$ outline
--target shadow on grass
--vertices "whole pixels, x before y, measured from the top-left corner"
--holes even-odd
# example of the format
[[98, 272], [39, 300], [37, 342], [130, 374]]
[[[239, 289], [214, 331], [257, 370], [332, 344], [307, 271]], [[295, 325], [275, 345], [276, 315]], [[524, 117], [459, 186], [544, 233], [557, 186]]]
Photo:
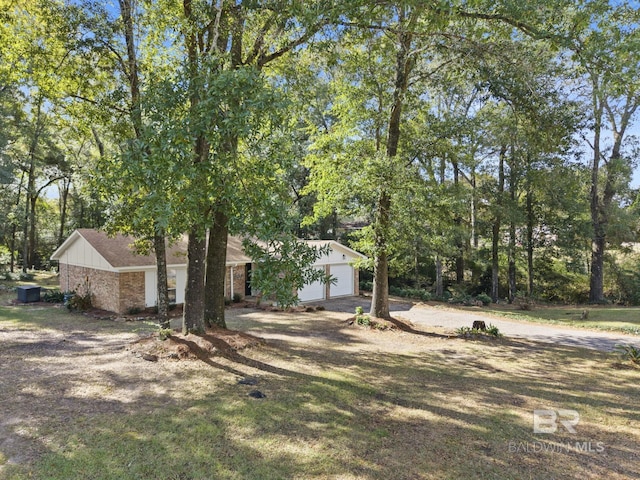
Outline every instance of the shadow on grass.
[[[567, 471], [574, 478], [638, 478], [640, 439], [632, 427], [640, 422], [636, 403], [639, 374], [630, 370], [614, 375], [602, 365], [605, 355], [566, 347], [544, 346], [525, 341], [473, 342], [456, 339], [436, 344], [429, 350], [388, 352], [342, 330], [331, 337], [334, 342], [362, 342], [361, 349], [354, 351], [295, 342], [302, 326], [295, 322], [296, 333], [276, 348], [236, 351], [221, 339], [210, 353], [191, 340], [179, 338], [208, 368], [197, 368], [198, 362], [184, 362], [171, 369], [164, 363], [131, 362], [130, 371], [109, 369], [107, 363], [101, 364], [101, 378], [86, 378], [61, 364], [52, 376], [47, 368], [66, 354], [70, 362], [93, 359], [99, 337], [72, 345], [73, 349], [50, 348], [11, 364], [25, 384], [18, 385], [10, 399], [7, 390], [0, 391], [0, 401], [8, 408], [2, 413], [11, 416], [11, 400], [31, 405], [32, 425], [19, 418], [14, 425], [0, 424], [11, 436], [38, 444], [39, 461], [26, 467], [9, 469], [7, 479], [36, 478], [64, 479], [105, 478], [217, 479], [308, 478], [416, 479], [423, 478], [567, 478]], [[574, 408], [582, 415], [576, 438], [562, 431], [547, 438], [532, 433], [531, 414], [537, 408]], [[572, 449], [555, 453], [510, 451], [510, 442], [580, 442], [593, 440], [605, 443], [606, 455]], [[262, 372], [258, 387], [268, 396], [261, 400], [247, 398], [248, 388], [232, 380]], [[88, 388], [95, 384], [106, 385], [105, 395], [81, 398], [73, 394], [78, 385]], [[128, 403], [107, 398], [109, 390], [136, 388]], [[288, 325], [256, 321], [253, 327], [288, 335]], [[318, 334], [332, 323], [321, 324], [310, 319], [310, 334]], [[380, 332], [392, 341], [402, 341], [403, 336]], [[174, 381], [176, 391], [162, 385]], [[430, 335], [415, 335], [426, 343]], [[602, 419], [614, 414], [617, 422]], [[47, 405], [59, 406], [54, 413]]]

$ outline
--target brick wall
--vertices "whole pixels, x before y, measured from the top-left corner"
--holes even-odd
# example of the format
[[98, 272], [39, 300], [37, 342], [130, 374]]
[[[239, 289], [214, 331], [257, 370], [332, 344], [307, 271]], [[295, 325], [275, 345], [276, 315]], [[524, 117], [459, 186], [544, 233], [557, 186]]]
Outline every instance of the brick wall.
[[[243, 265], [239, 265], [233, 268], [233, 294], [239, 294], [241, 298], [245, 298], [245, 289], [246, 267]], [[225, 286], [225, 297], [230, 299], [232, 298], [231, 289], [231, 267], [226, 267]]]
[[354, 268], [354, 295], [358, 296], [360, 294], [359, 289], [359, 270], [358, 268]]
[[145, 272], [124, 272], [119, 274], [119, 303], [117, 312], [126, 314], [129, 309], [134, 308], [145, 309]]
[[60, 287], [61, 291], [75, 291], [80, 294], [86, 294], [87, 290], [90, 292], [93, 306], [97, 308], [115, 312], [119, 312], [119, 288], [118, 273], [60, 263], [59, 268], [60, 273], [59, 277]]

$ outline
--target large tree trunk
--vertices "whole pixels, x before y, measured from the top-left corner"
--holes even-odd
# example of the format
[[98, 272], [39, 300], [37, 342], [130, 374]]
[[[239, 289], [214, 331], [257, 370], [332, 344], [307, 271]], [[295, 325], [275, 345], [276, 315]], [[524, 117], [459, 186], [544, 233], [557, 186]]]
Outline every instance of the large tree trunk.
[[[383, 318], [389, 318], [388, 267], [388, 236], [391, 220], [390, 210], [391, 206], [391, 198], [387, 190], [383, 189], [378, 198], [375, 217], [375, 246], [373, 295], [370, 314], [374, 317]], [[393, 159], [397, 154], [400, 136], [400, 126], [402, 107], [404, 98], [408, 84], [409, 76], [414, 63], [410, 56], [410, 50], [412, 42], [411, 28], [406, 31], [402, 31], [397, 34], [399, 47], [396, 60], [396, 73], [392, 105], [389, 122], [386, 154], [389, 159]], [[418, 18], [414, 15], [408, 22], [411, 27]], [[399, 21], [405, 21], [404, 13], [401, 9]]]
[[183, 317], [183, 334], [201, 334], [205, 331], [204, 324], [204, 314], [205, 294], [204, 290], [205, 280], [206, 240], [195, 228], [189, 233], [187, 255], [188, 253], [188, 264], [187, 281]]
[[225, 315], [225, 291], [226, 265], [226, 253], [228, 238], [228, 217], [221, 211], [217, 210], [214, 215], [214, 221], [209, 233], [208, 249], [207, 253], [205, 310], [204, 317], [206, 326], [210, 327], [215, 325], [216, 327], [226, 328]]
[[505, 180], [504, 175], [504, 162], [507, 149], [506, 145], [502, 145], [499, 156], [498, 183], [498, 189], [496, 193], [496, 203], [495, 216], [492, 228], [492, 271], [491, 296], [494, 303], [498, 301], [499, 297], [499, 248], [501, 223], [502, 213], [501, 215], [503, 201], [504, 185]]
[[389, 306], [388, 279], [388, 258], [386, 250], [387, 246], [387, 233], [390, 221], [390, 198], [386, 191], [383, 191], [380, 196], [376, 210], [375, 227], [375, 249], [376, 253], [374, 259], [374, 277], [371, 308], [370, 313], [371, 317], [386, 318], [390, 317]]

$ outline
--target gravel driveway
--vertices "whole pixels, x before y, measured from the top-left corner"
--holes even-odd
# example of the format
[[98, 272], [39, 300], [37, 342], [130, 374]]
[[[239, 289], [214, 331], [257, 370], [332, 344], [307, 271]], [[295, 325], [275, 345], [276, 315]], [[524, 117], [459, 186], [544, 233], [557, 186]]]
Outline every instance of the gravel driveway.
[[[616, 344], [630, 344], [640, 347], [640, 336], [594, 330], [566, 327], [522, 321], [507, 320], [487, 314], [483, 314], [481, 310], [476, 313], [445, 307], [435, 307], [423, 304], [415, 305], [406, 301], [392, 300], [390, 307], [393, 316], [401, 317], [410, 321], [417, 325], [428, 327], [440, 327], [453, 330], [463, 326], [471, 327], [474, 320], [481, 320], [494, 325], [507, 337], [524, 338], [535, 341], [607, 351], [613, 350]], [[354, 312], [357, 306], [362, 306], [366, 313], [370, 308], [370, 297], [346, 297], [320, 302], [328, 310], [333, 311]]]

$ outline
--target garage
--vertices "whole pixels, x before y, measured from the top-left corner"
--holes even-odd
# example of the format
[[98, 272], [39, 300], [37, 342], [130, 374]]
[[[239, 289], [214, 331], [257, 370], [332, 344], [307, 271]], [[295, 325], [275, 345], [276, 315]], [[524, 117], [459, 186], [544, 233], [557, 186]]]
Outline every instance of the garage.
[[321, 271], [329, 273], [334, 281], [329, 285], [325, 285], [320, 282], [315, 282], [305, 286], [298, 291], [298, 297], [300, 302], [309, 302], [323, 300], [331, 298], [358, 295], [358, 270], [354, 263], [367, 257], [335, 241], [329, 240], [306, 240], [307, 244], [313, 247], [318, 248], [329, 246], [329, 252], [318, 259], [314, 266]]
[[349, 296], [354, 295], [354, 268], [347, 264], [342, 265], [330, 265], [330, 273], [332, 277], [336, 279], [336, 283], [330, 285], [329, 289], [331, 298], [342, 296]]
[[[317, 281], [310, 284], [306, 285], [300, 290], [298, 292], [298, 297], [301, 302], [317, 301], [325, 299], [325, 285], [321, 282]], [[324, 268], [317, 269], [324, 272]]]

